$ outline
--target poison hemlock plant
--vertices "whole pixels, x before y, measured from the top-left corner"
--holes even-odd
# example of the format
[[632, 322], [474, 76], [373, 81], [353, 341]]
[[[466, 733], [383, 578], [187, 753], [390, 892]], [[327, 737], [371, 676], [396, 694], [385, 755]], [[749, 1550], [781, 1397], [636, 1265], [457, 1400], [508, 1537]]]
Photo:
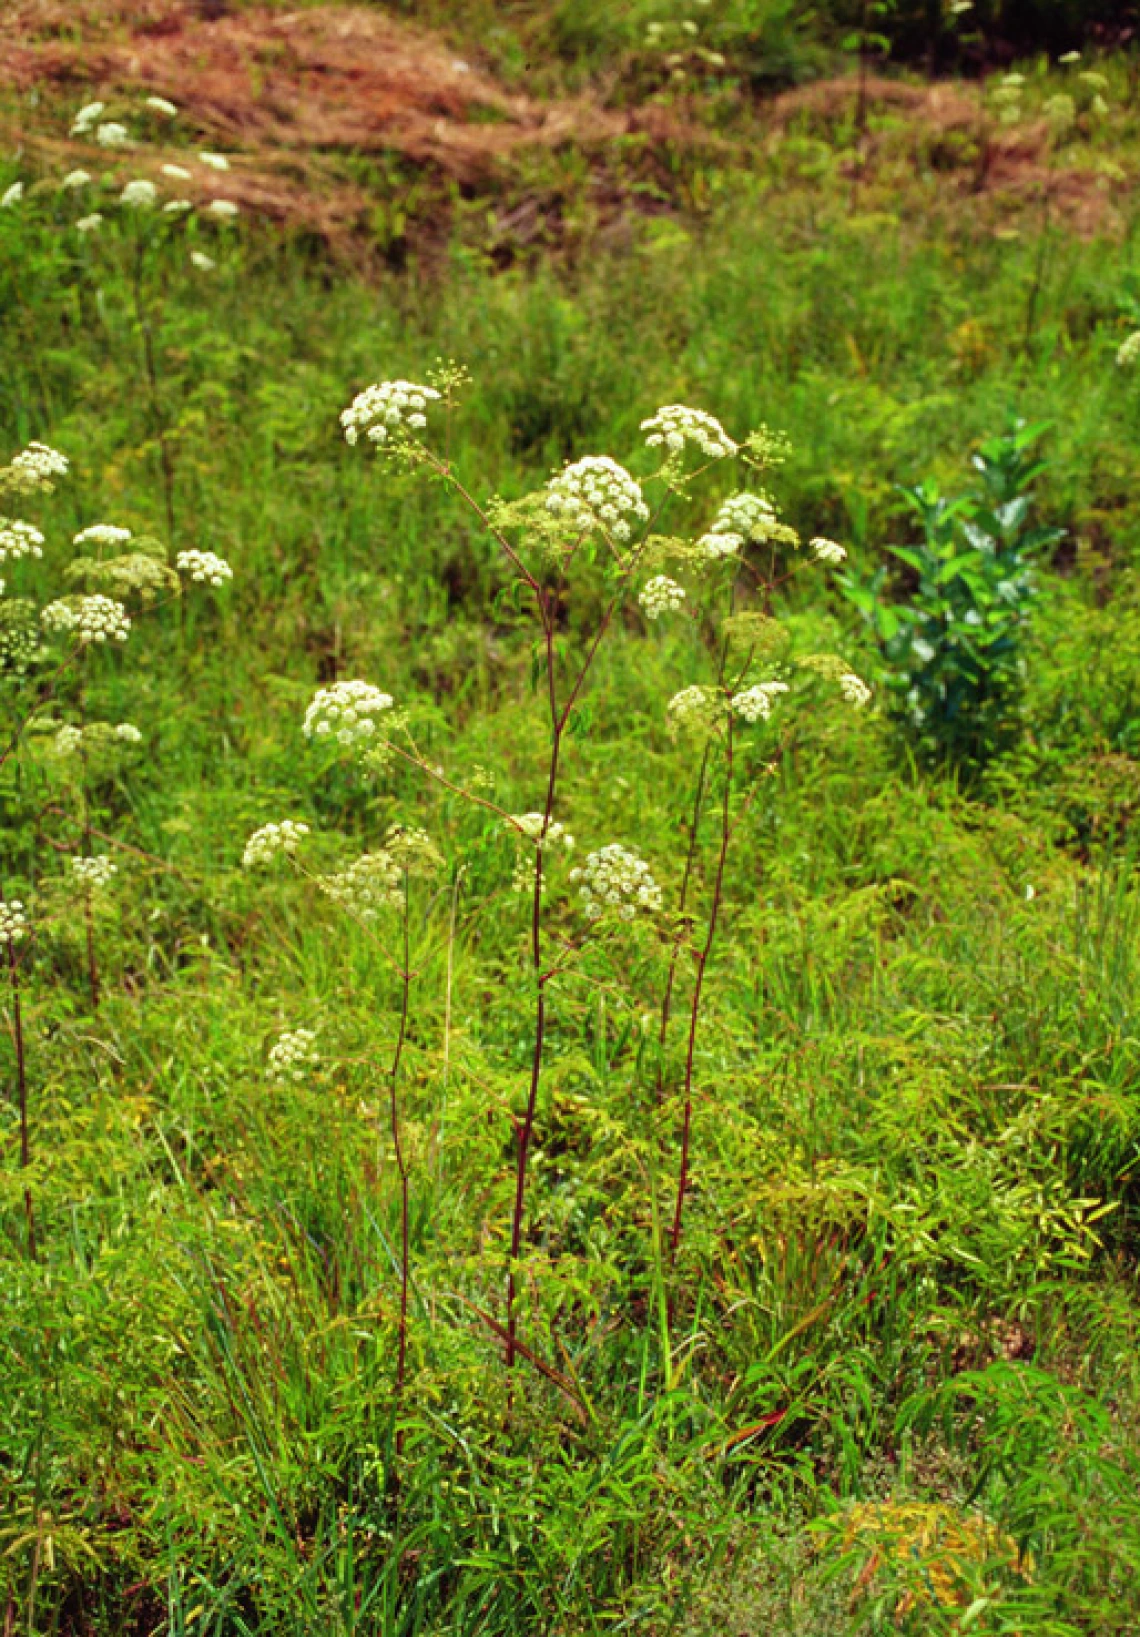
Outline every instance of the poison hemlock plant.
[[923, 765], [952, 768], [966, 776], [982, 768], [1016, 736], [1024, 676], [1024, 642], [1039, 589], [1034, 560], [1064, 535], [1062, 530], [1032, 523], [1032, 485], [1045, 466], [1033, 451], [1046, 427], [1018, 422], [1009, 432], [986, 441], [972, 458], [978, 481], [974, 492], [947, 498], [932, 479], [902, 490], [921, 523], [920, 543], [887, 548], [909, 573], [901, 584], [884, 565], [862, 581], [850, 576], [842, 583], [846, 597], [869, 625], [882, 657], [879, 679], [889, 708]]

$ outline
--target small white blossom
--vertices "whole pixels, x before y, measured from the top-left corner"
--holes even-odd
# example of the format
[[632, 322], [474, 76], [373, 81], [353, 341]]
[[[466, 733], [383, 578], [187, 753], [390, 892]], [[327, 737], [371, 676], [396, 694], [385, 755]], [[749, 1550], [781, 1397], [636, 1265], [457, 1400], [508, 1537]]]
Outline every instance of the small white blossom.
[[11, 949], [24, 940], [30, 926], [21, 900], [0, 901], [0, 948]]
[[546, 510], [577, 532], [601, 531], [622, 544], [631, 539], [630, 517], [644, 523], [649, 517], [649, 510], [643, 498], [640, 486], [626, 470], [608, 456], [584, 458], [567, 466], [547, 484]]
[[365, 923], [375, 921], [385, 909], [400, 906], [403, 902], [404, 871], [398, 861], [387, 850], [362, 855], [344, 871], [319, 878], [320, 889], [350, 913]]
[[88, 234], [98, 229], [102, 224], [104, 219], [101, 213], [94, 212], [77, 220], [75, 225], [78, 231], [83, 234]]
[[364, 681], [345, 681], [317, 690], [305, 716], [303, 730], [306, 737], [321, 740], [333, 740], [346, 747], [367, 742], [376, 734], [378, 716], [393, 708], [393, 697]]
[[200, 272], [209, 272], [215, 270], [217, 265], [216, 261], [207, 254], [198, 250], [191, 250], [189, 258], [192, 266]]
[[243, 853], [242, 864], [244, 868], [249, 869], [265, 866], [281, 853], [289, 857], [294, 856], [300, 843], [310, 834], [310, 826], [302, 821], [284, 820], [277, 823], [269, 823], [254, 831], [248, 839]]
[[78, 754], [82, 747], [83, 741], [83, 730], [72, 724], [64, 724], [59, 727], [54, 737], [53, 748], [56, 754], [62, 757], [68, 757]]
[[184, 166], [172, 163], [166, 163], [161, 166], [162, 174], [173, 180], [186, 181], [192, 179], [192, 172]]
[[674, 726], [684, 731], [694, 733], [706, 733], [710, 731], [723, 712], [724, 700], [719, 690], [703, 685], [692, 685], [680, 691], [671, 698], [667, 707], [667, 713]]
[[132, 539], [132, 532], [129, 528], [107, 524], [95, 524], [85, 528], [73, 537], [73, 544], [77, 546], [93, 545], [100, 546], [118, 546]]
[[144, 106], [155, 112], [171, 118], [176, 116], [178, 111], [177, 106], [167, 99], [157, 95], [150, 95], [145, 99]]
[[559, 847], [571, 852], [575, 845], [574, 838], [562, 823], [552, 819], [543, 834], [545, 815], [539, 811], [528, 813], [511, 815], [512, 828], [533, 845], [534, 854], [529, 853], [516, 863], [512, 883], [513, 891], [528, 892], [533, 889], [536, 867], [535, 856], [539, 852]]
[[66, 475], [70, 464], [66, 456], [42, 442], [35, 441], [30, 444], [12, 460], [10, 471], [16, 474], [19, 487], [26, 491], [52, 492], [55, 479]]
[[809, 548], [815, 560], [830, 566], [837, 566], [846, 560], [847, 554], [846, 548], [839, 544], [825, 537], [814, 537], [809, 544]]
[[671, 613], [683, 608], [685, 601], [685, 591], [679, 583], [665, 575], [659, 575], [650, 579], [641, 592], [638, 600], [648, 619], [656, 620], [666, 613]]
[[228, 171], [230, 167], [228, 159], [223, 154], [207, 151], [199, 151], [198, 156], [199, 161], [207, 167], [220, 172]]
[[127, 128], [119, 122], [111, 121], [98, 125], [95, 131], [95, 139], [98, 144], [106, 148], [115, 149], [125, 148], [130, 145], [130, 137]]
[[122, 643], [126, 641], [131, 627], [131, 622], [123, 603], [101, 594], [69, 599], [60, 599], [47, 605], [41, 612], [41, 622], [45, 630], [52, 633], [74, 633], [81, 645], [105, 643], [109, 640]]
[[79, 856], [71, 857], [71, 864], [74, 877], [85, 891], [95, 891], [106, 888], [117, 871], [117, 866], [105, 855]]
[[219, 220], [233, 220], [239, 213], [239, 207], [232, 201], [222, 198], [215, 198], [205, 208], [205, 213]]
[[579, 883], [579, 892], [588, 918], [597, 919], [613, 908], [622, 920], [632, 920], [638, 911], [653, 912], [661, 908], [662, 895], [646, 863], [634, 852], [616, 843], [612, 843], [588, 855], [583, 867], [571, 871], [571, 880]]
[[730, 704], [733, 713], [746, 722], [752, 724], [770, 718], [777, 698], [788, 691], [788, 685], [779, 681], [770, 681], [751, 686], [733, 695]]
[[355, 447], [361, 434], [374, 444], [383, 445], [391, 432], [406, 426], [415, 432], [426, 427], [426, 411], [430, 403], [439, 400], [441, 394], [433, 388], [403, 380], [375, 383], [364, 389], [340, 415], [346, 441]]
[[78, 190], [90, 184], [92, 179], [90, 173], [80, 168], [77, 168], [67, 173], [63, 178], [60, 185], [62, 189], [71, 190]]
[[763, 496], [747, 492], [742, 492], [725, 499], [718, 511], [709, 530], [711, 535], [731, 535], [741, 537], [741, 543], [745, 540], [764, 540], [777, 519], [773, 505]]
[[714, 561], [736, 555], [745, 544], [742, 535], [728, 532], [708, 532], [697, 541], [697, 551], [706, 558]]
[[156, 185], [148, 179], [134, 179], [126, 184], [120, 196], [120, 203], [134, 209], [149, 209], [155, 206], [158, 195]]
[[188, 199], [174, 199], [163, 204], [162, 209], [163, 214], [174, 217], [184, 215], [193, 209], [193, 202]]
[[306, 1028], [283, 1032], [269, 1053], [268, 1064], [270, 1078], [279, 1081], [302, 1082], [319, 1061], [315, 1046], [316, 1034]]
[[218, 587], [233, 579], [233, 570], [227, 560], [212, 552], [193, 549], [179, 552], [176, 558], [176, 568], [189, 575], [192, 581]]
[[86, 135], [104, 111], [106, 104], [100, 100], [85, 105], [78, 111], [71, 128], [71, 135]]
[[142, 744], [143, 736], [139, 729], [134, 724], [127, 722], [121, 722], [114, 727], [114, 736], [122, 742], [133, 745]]
[[22, 181], [16, 181], [9, 186], [0, 197], [0, 208], [7, 208], [13, 206], [23, 198], [24, 192], [24, 185]]
[[709, 459], [719, 459], [736, 453], [738, 447], [715, 418], [705, 412], [680, 405], [668, 405], [658, 410], [655, 415], [641, 423], [641, 429], [650, 433], [645, 442], [651, 447], [663, 447], [671, 454], [679, 454], [687, 443], [694, 443]]
[[872, 697], [871, 690], [866, 683], [853, 672], [847, 672], [839, 677], [838, 684], [843, 698], [857, 708], [865, 706]]
[[1127, 337], [1120, 346], [1116, 354], [1116, 365], [1121, 368], [1132, 368], [1140, 359], [1140, 330], [1137, 330]]
[[41, 531], [25, 521], [0, 517], [0, 563], [7, 559], [14, 560], [27, 556], [41, 557], [44, 537]]

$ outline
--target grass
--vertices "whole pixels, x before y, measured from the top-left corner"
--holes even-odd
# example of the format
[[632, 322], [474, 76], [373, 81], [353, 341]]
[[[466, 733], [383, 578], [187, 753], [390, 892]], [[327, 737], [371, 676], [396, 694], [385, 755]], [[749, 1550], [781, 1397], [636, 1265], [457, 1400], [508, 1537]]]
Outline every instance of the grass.
[[[1136, 1002], [1135, 739], [1136, 386], [1112, 363], [1135, 300], [1135, 234], [1085, 241], [1052, 222], [998, 237], [947, 204], [938, 174], [919, 171], [893, 214], [883, 185], [853, 202], [841, 144], [800, 133], [746, 173], [705, 173], [705, 214], [641, 224], [615, 249], [495, 271], [474, 228], [456, 235], [444, 266], [357, 278], [256, 224], [201, 239], [220, 266], [201, 276], [175, 239], [153, 269], [159, 405], [175, 470], [175, 546], [218, 550], [235, 564], [234, 590], [142, 617], [123, 655], [95, 655], [57, 712], [138, 723], [143, 750], [89, 778], [89, 816], [121, 870], [93, 927], [104, 993], [90, 1005], [83, 924], [62, 868], [85, 823], [74, 778], [42, 752], [4, 770], [0, 857], [5, 895], [35, 904], [38, 934], [22, 973], [33, 1164], [0, 1177], [3, 1307], [0, 1574], [7, 1631], [99, 1634], [658, 1632], [1128, 1632], [1137, 1628]], [[526, 920], [503, 827], [397, 766], [380, 782], [319, 761], [299, 733], [312, 688], [336, 675], [370, 677], [411, 707], [423, 752], [516, 812], [538, 806], [544, 750], [528, 631], [511, 611], [493, 550], [444, 488], [386, 473], [340, 440], [337, 412], [370, 379], [422, 375], [438, 356], [460, 358], [475, 378], [452, 428], [451, 456], [480, 497], [525, 495], [565, 459], [602, 449], [643, 469], [638, 423], [662, 402], [699, 402], [737, 432], [765, 421], [792, 441], [773, 486], [798, 529], [846, 540], [860, 569], [909, 528], [893, 486], [930, 473], [959, 486], [972, 444], [1016, 415], [1051, 422], [1038, 510], [1068, 530], [1034, 629], [1020, 739], [973, 791], [915, 771], [891, 722], [818, 701], [749, 817], [730, 863], [697, 1060], [693, 1191], [676, 1265], [664, 1247], [681, 1111], [674, 1091], [656, 1101], [654, 1031], [668, 948], [646, 928], [599, 947], [555, 984], [521, 1283], [522, 1359], [508, 1394], [500, 1324], [512, 1185], [512, 1114], [524, 1101], [532, 1031]], [[49, 545], [13, 588], [57, 596], [71, 532], [101, 518], [167, 536], [157, 434], [125, 261], [60, 229], [54, 193], [0, 213], [5, 449], [43, 437], [72, 456], [75, 474], [38, 511]], [[666, 731], [664, 701], [705, 673], [698, 639], [629, 617], [604, 650], [568, 753], [562, 813], [583, 849], [618, 837], [637, 847], [674, 897], [683, 869], [693, 749]], [[414, 902], [412, 1016], [401, 1085], [412, 1188], [408, 1389], [398, 1401], [399, 1183], [384, 1121], [401, 986], [368, 937], [298, 878], [243, 874], [240, 851], [254, 826], [289, 814], [368, 847], [395, 818], [428, 826], [449, 866]], [[873, 666], [844, 603], [817, 578], [778, 607], [800, 650], [832, 648]], [[272, 1084], [266, 1054], [282, 1028], [316, 1029], [323, 1067], [299, 1083]], [[670, 514], [670, 528], [698, 531], [733, 480], [713, 474]], [[571, 649], [594, 617], [593, 589], [567, 619]], [[24, 1185], [34, 1193], [40, 1254], [26, 1254]], [[1, 1111], [6, 1157], [16, 1154], [13, 1099]], [[711, 846], [697, 860], [700, 902], [711, 886]]]

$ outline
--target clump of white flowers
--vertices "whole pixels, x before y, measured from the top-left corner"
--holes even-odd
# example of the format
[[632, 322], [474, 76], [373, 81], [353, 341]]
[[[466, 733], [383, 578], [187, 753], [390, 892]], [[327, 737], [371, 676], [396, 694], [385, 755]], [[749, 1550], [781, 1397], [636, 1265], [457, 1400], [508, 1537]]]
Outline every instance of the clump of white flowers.
[[25, 939], [30, 925], [21, 900], [0, 901], [0, 947], [7, 949], [13, 948]]
[[192, 581], [218, 587], [233, 579], [233, 570], [227, 560], [213, 552], [194, 549], [180, 551], [176, 558], [176, 566], [190, 577]]
[[200, 151], [197, 156], [200, 162], [210, 168], [220, 172], [228, 171], [230, 167], [228, 158], [224, 155], [216, 152], [206, 151]]
[[41, 557], [44, 537], [41, 531], [25, 521], [16, 519], [0, 518], [0, 561], [17, 559], [28, 556]]
[[646, 863], [638, 854], [616, 843], [612, 843], [588, 855], [584, 865], [571, 871], [571, 880], [576, 882], [588, 919], [598, 919], [609, 910], [615, 910], [621, 919], [631, 921], [639, 911], [651, 913], [661, 908], [662, 895]]
[[303, 726], [305, 736], [312, 739], [333, 739], [345, 748], [367, 742], [376, 735], [378, 718], [393, 707], [393, 697], [371, 684], [357, 680], [334, 683], [317, 691], [306, 713]]
[[115, 546], [123, 544], [132, 538], [132, 532], [129, 528], [107, 524], [94, 524], [83, 529], [73, 537], [73, 544], [77, 546], [93, 545], [100, 546]]
[[687, 443], [695, 444], [709, 459], [719, 459], [735, 454], [738, 447], [715, 418], [707, 413], [681, 405], [669, 405], [661, 408], [651, 417], [641, 423], [641, 429], [649, 433], [646, 442], [649, 447], [664, 447], [671, 456], [681, 453]]
[[809, 544], [809, 548], [815, 560], [830, 566], [838, 566], [846, 560], [847, 554], [846, 548], [840, 544], [825, 537], [814, 537]]
[[160, 167], [162, 174], [173, 180], [186, 181], [191, 180], [193, 173], [186, 167], [173, 163], [165, 163]]
[[0, 197], [0, 208], [8, 208], [18, 203], [23, 197], [25, 189], [22, 181], [16, 181], [9, 186]]
[[269, 1052], [268, 1067], [270, 1078], [279, 1081], [302, 1082], [317, 1064], [319, 1060], [315, 1047], [316, 1036], [313, 1031], [302, 1028], [283, 1032]]
[[54, 749], [57, 755], [64, 756], [77, 755], [82, 748], [83, 736], [82, 729], [72, 724], [65, 724], [60, 726], [54, 737]]
[[71, 858], [72, 874], [82, 889], [89, 893], [107, 888], [117, 871], [117, 867], [106, 855], [78, 855]]
[[390, 852], [382, 851], [364, 854], [343, 871], [319, 878], [320, 890], [364, 923], [375, 921], [385, 909], [399, 906], [403, 901], [404, 870]]
[[174, 199], [163, 204], [162, 209], [163, 214], [170, 216], [177, 216], [185, 214], [193, 209], [193, 202], [188, 199]]
[[1140, 330], [1137, 330], [1127, 337], [1120, 346], [1116, 354], [1116, 365], [1121, 368], [1130, 368], [1135, 366], [1140, 359]]
[[655, 620], [668, 613], [675, 612], [685, 605], [685, 590], [679, 583], [665, 575], [659, 575], [650, 579], [641, 592], [638, 600], [648, 619]]
[[60, 599], [46, 605], [41, 614], [41, 623], [46, 631], [57, 634], [73, 633], [81, 644], [102, 644], [108, 641], [125, 642], [131, 629], [131, 621], [122, 602], [100, 594], [93, 594], [88, 596]]
[[102, 101], [95, 101], [83, 106], [78, 112], [71, 127], [71, 135], [76, 136], [88, 135], [104, 111], [106, 104]]
[[215, 270], [217, 265], [216, 260], [205, 253], [197, 250], [191, 250], [189, 258], [192, 266], [197, 270], [203, 272], [209, 272]]
[[689, 733], [707, 733], [713, 728], [723, 713], [723, 696], [718, 689], [705, 685], [695, 684], [681, 690], [670, 699], [667, 708], [667, 714], [674, 727]]
[[547, 486], [546, 508], [549, 513], [579, 532], [600, 531], [623, 543], [630, 539], [632, 531], [629, 518], [642, 522], [648, 520], [649, 509], [644, 500], [640, 486], [626, 470], [608, 456], [584, 458], [565, 467]]
[[172, 118], [176, 116], [178, 111], [177, 107], [174, 103], [159, 95], [151, 95], [145, 98], [144, 106], [149, 109], [164, 116]]
[[837, 685], [844, 700], [858, 708], [865, 706], [872, 697], [871, 689], [849, 666], [846, 661], [833, 654], [804, 655], [795, 661], [799, 666], [812, 671]]
[[67, 173], [62, 179], [60, 185], [63, 190], [77, 190], [90, 184], [92, 179], [90, 173], [78, 167]]
[[[574, 838], [561, 822], [553, 819], [546, 826], [544, 835], [545, 814], [539, 812], [510, 815], [510, 821], [514, 830], [533, 845], [535, 853], [559, 847], [571, 852], [576, 844]], [[528, 854], [517, 861], [512, 880], [512, 889], [517, 892], [528, 892], [533, 888], [535, 873], [535, 855]]]
[[279, 855], [294, 856], [300, 844], [310, 833], [310, 826], [302, 821], [284, 820], [266, 824], [252, 833], [246, 843], [242, 860], [243, 868], [250, 869], [265, 866]]
[[700, 537], [697, 543], [696, 548], [699, 554], [710, 560], [716, 560], [736, 555], [744, 546], [744, 537], [739, 534], [726, 531], [711, 531]]
[[98, 125], [95, 130], [95, 139], [98, 144], [106, 148], [117, 149], [125, 148], [130, 145], [130, 133], [124, 125], [116, 121], [108, 121]]
[[872, 696], [870, 687], [854, 672], [847, 671], [838, 678], [838, 685], [844, 699], [857, 708], [861, 708], [868, 704]]
[[770, 681], [753, 685], [734, 694], [729, 705], [733, 713], [749, 724], [770, 718], [777, 698], [789, 691], [786, 683], [779, 681]]
[[240, 212], [237, 203], [224, 198], [214, 198], [205, 208], [206, 214], [220, 220], [234, 220]]
[[77, 220], [75, 225], [78, 232], [85, 235], [95, 231], [102, 225], [104, 219], [101, 213], [94, 212]]
[[440, 399], [440, 393], [431, 387], [403, 380], [395, 380], [372, 384], [357, 395], [340, 416], [345, 438], [354, 447], [362, 433], [371, 442], [379, 446], [386, 443], [391, 433], [406, 428], [417, 432], [426, 427], [426, 412], [430, 404]]
[[30, 444], [14, 458], [8, 470], [9, 480], [27, 492], [52, 492], [55, 480], [67, 474], [70, 465], [67, 456], [39, 441]]
[[124, 187], [120, 196], [121, 203], [129, 208], [140, 209], [154, 208], [158, 195], [156, 185], [147, 178], [130, 180]]
[[745, 540], [761, 540], [766, 538], [771, 526], [777, 522], [777, 515], [772, 504], [766, 497], [748, 492], [740, 492], [726, 499], [719, 508], [710, 527], [710, 535], [736, 535]]
[[137, 746], [143, 742], [143, 734], [134, 724], [127, 722], [122, 722], [115, 725], [114, 730], [114, 737], [122, 742]]

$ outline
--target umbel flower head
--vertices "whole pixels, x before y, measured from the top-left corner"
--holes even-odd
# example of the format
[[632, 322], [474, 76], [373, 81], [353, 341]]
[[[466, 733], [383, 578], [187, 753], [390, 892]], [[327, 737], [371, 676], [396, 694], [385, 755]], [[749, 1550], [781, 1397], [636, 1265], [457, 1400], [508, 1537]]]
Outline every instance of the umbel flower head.
[[646, 439], [648, 447], [663, 447], [669, 455], [679, 455], [687, 444], [693, 444], [710, 459], [719, 459], [735, 454], [738, 447], [714, 417], [702, 411], [681, 405], [669, 405], [661, 408], [650, 418], [641, 423], [641, 429], [649, 434]]
[[104, 111], [106, 104], [102, 101], [94, 101], [81, 107], [74, 120], [71, 129], [71, 135], [76, 136], [81, 136], [89, 133]]
[[846, 548], [840, 544], [825, 537], [814, 537], [809, 544], [809, 549], [814, 559], [829, 566], [838, 566], [846, 560], [848, 554]]
[[1116, 363], [1118, 367], [1126, 369], [1135, 366], [1140, 359], [1140, 330], [1137, 330], [1127, 337], [1120, 346], [1116, 354]]
[[621, 543], [629, 542], [632, 532], [630, 520], [648, 521], [649, 511], [639, 485], [627, 471], [608, 456], [590, 456], [568, 465], [547, 484], [546, 510], [578, 533], [601, 532]]
[[27, 937], [29, 925], [21, 900], [0, 900], [0, 949], [7, 950], [13, 948]]
[[126, 126], [116, 121], [110, 121], [99, 124], [95, 130], [95, 140], [101, 146], [111, 149], [121, 149], [130, 145], [130, 136]]
[[26, 493], [53, 492], [54, 480], [67, 474], [70, 464], [66, 456], [42, 442], [33, 442], [13, 458], [3, 474], [3, 486]]
[[719, 508], [709, 531], [711, 535], [738, 535], [744, 540], [761, 541], [767, 538], [770, 530], [778, 521], [775, 509], [766, 497], [748, 492], [740, 492], [726, 499]]
[[25, 521], [0, 517], [0, 562], [19, 559], [26, 556], [41, 557], [44, 537], [41, 531]]
[[723, 716], [725, 703], [723, 695], [720, 690], [710, 686], [697, 684], [685, 688], [671, 698], [667, 707], [667, 713], [673, 727], [681, 732], [700, 736], [711, 733]]
[[562, 823], [552, 819], [546, 826], [544, 835], [545, 814], [539, 812], [510, 815], [511, 826], [515, 834], [531, 844], [534, 851], [517, 860], [512, 881], [512, 890], [519, 892], [528, 892], [532, 890], [535, 878], [537, 854], [558, 847], [571, 852], [575, 845], [574, 838]]
[[126, 641], [131, 628], [131, 621], [122, 602], [100, 594], [60, 599], [47, 605], [41, 612], [41, 622], [45, 630], [53, 634], [73, 633], [81, 645], [104, 644], [110, 641], [122, 643]]
[[387, 850], [377, 852], [364, 854], [343, 871], [319, 878], [319, 886], [325, 894], [358, 919], [366, 923], [374, 922], [385, 909], [399, 907], [403, 902], [404, 870]]
[[107, 888], [117, 871], [117, 866], [107, 857], [103, 855], [86, 856], [78, 855], [71, 858], [72, 873], [79, 886], [88, 893]]
[[685, 604], [685, 590], [679, 583], [665, 575], [657, 575], [648, 581], [639, 596], [639, 602], [649, 620], [656, 620], [665, 614], [680, 610]]
[[117, 546], [125, 543], [132, 538], [132, 532], [129, 528], [107, 524], [95, 524], [86, 527], [73, 537], [73, 544], [77, 546]]
[[440, 393], [431, 387], [403, 380], [376, 383], [364, 389], [339, 416], [346, 441], [354, 447], [362, 434], [376, 446], [384, 445], [392, 433], [407, 430], [418, 432], [427, 427], [426, 412], [430, 404], [440, 399]]
[[336, 683], [316, 691], [305, 717], [302, 730], [307, 738], [319, 740], [333, 740], [346, 748], [366, 744], [376, 735], [378, 719], [394, 705], [393, 697], [371, 684], [357, 680]]
[[781, 681], [769, 681], [753, 685], [732, 695], [730, 706], [733, 714], [750, 724], [770, 719], [776, 701], [779, 696], [788, 692], [788, 685]]
[[233, 579], [233, 570], [227, 560], [213, 552], [190, 549], [178, 553], [176, 560], [177, 568], [188, 575], [192, 581], [218, 587]]
[[293, 857], [304, 838], [310, 834], [310, 826], [302, 821], [285, 820], [266, 824], [252, 833], [246, 843], [242, 860], [243, 868], [250, 869], [265, 866], [278, 856]]
[[638, 912], [651, 913], [661, 908], [662, 895], [645, 861], [636, 853], [615, 842], [587, 855], [584, 866], [571, 871], [571, 880], [576, 882], [588, 919], [596, 920], [612, 909], [622, 920], [631, 921]]
[[149, 209], [154, 207], [157, 201], [158, 193], [155, 184], [146, 178], [130, 180], [125, 186], [120, 196], [121, 203], [129, 208], [140, 209]]
[[319, 1060], [315, 1047], [316, 1036], [313, 1031], [302, 1028], [283, 1032], [269, 1052], [268, 1067], [270, 1078], [282, 1082], [289, 1081], [301, 1083], [317, 1065]]

